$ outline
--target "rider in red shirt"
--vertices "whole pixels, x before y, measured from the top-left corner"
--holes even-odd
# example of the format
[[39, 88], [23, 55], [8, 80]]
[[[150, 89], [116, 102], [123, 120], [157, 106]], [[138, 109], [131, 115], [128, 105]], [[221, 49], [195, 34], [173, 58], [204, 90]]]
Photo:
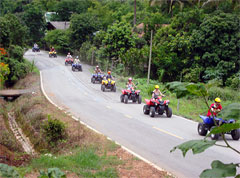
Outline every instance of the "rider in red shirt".
[[207, 116], [210, 117], [211, 117], [213, 113], [214, 116], [218, 116], [217, 115], [222, 109], [222, 107], [220, 103], [221, 102], [220, 98], [215, 98], [215, 103], [211, 104], [210, 109], [208, 111]]

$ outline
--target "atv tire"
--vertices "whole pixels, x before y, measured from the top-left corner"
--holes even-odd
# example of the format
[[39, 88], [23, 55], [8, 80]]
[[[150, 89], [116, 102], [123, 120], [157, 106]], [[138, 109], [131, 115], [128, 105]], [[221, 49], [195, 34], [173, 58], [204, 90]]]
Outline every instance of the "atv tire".
[[124, 100], [124, 96], [125, 95], [121, 94], [120, 99], [120, 100], [123, 104]]
[[154, 117], [155, 115], [155, 107], [150, 107], [150, 109], [149, 113], [150, 117]]
[[142, 98], [139, 94], [138, 99], [138, 104], [141, 104], [142, 100]]
[[92, 83], [95, 84], [95, 78], [92, 78]]
[[65, 66], [69, 65], [67, 64], [69, 63], [65, 62]]
[[72, 71], [75, 71], [75, 67], [73, 65], [72, 67]]
[[113, 92], [116, 92], [116, 85], [114, 85], [113, 88]]
[[144, 105], [143, 109], [143, 113], [146, 115], [150, 114], [149, 113], [149, 109], [148, 105]]
[[172, 114], [172, 110], [169, 106], [166, 111], [166, 113], [167, 117], [171, 118]]
[[231, 135], [233, 140], [239, 140], [240, 136], [240, 129], [236, 129], [231, 131]]
[[[218, 140], [219, 136], [219, 134], [210, 134], [211, 139], [214, 140]], [[211, 131], [211, 130], [215, 128], [215, 126], [214, 126], [212, 128], [211, 126], [210, 133]]]
[[206, 136], [207, 134], [207, 132], [206, 127], [204, 123], [199, 123], [198, 126], [198, 134], [202, 136]]
[[124, 95], [124, 103], [127, 104], [128, 102], [128, 96], [126, 95]]
[[105, 85], [101, 85], [102, 90], [104, 93], [106, 88]]

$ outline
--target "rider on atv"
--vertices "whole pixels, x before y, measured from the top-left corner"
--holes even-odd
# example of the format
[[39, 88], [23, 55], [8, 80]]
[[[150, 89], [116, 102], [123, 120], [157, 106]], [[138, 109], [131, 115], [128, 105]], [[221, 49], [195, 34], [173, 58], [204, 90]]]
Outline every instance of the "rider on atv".
[[132, 80], [131, 76], [128, 80], [128, 82], [126, 84], [127, 89], [131, 89], [133, 86], [135, 89], [136, 85], [132, 82]]
[[209, 117], [213, 116], [211, 115], [217, 116], [217, 115], [222, 109], [222, 107], [220, 103], [221, 102], [220, 98], [216, 97], [218, 98], [215, 98], [215, 103], [211, 104], [211, 105], [208, 111], [207, 116]]
[[74, 60], [74, 64], [79, 64], [80, 62], [79, 58], [78, 57], [77, 55], [76, 58]]
[[111, 71], [108, 71], [108, 73], [106, 77], [106, 80], [110, 79], [113, 80], [113, 78], [111, 74]]
[[159, 89], [159, 85], [155, 85], [155, 88], [152, 94], [152, 98], [154, 98], [155, 99], [159, 97], [159, 99], [162, 99], [163, 96], [166, 96], [162, 94], [160, 90]]
[[55, 50], [53, 46], [52, 46], [50, 50], [52, 52], [56, 51]]
[[97, 65], [95, 69], [95, 73], [98, 74], [98, 73], [102, 73], [102, 72], [98, 65]]
[[72, 58], [71, 54], [69, 53], [71, 52], [69, 52], [66, 58]]

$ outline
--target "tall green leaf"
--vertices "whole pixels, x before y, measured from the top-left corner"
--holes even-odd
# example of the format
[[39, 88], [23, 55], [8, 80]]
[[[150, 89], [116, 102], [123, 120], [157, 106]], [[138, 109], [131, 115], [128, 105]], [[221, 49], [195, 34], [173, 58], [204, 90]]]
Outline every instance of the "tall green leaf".
[[219, 114], [219, 116], [223, 118], [229, 120], [227, 119], [231, 119], [240, 120], [240, 103], [233, 103], [225, 107], [224, 108]]
[[207, 137], [212, 134], [216, 134], [229, 132], [233, 130], [238, 129], [240, 128], [240, 123], [232, 123], [228, 124], [224, 124], [218, 127], [213, 128], [209, 134], [208, 133]]
[[184, 158], [186, 154], [189, 150], [192, 150], [193, 154], [197, 154], [202, 152], [206, 150], [208, 148], [212, 146], [216, 143], [216, 141], [200, 140], [191, 140], [186, 142], [185, 142], [173, 148], [170, 152], [172, 152], [176, 150], [176, 149], [180, 149], [182, 151]]
[[236, 170], [237, 164], [232, 164], [234, 163], [228, 164], [224, 164], [220, 161], [216, 160], [211, 163], [211, 165], [212, 169], [207, 169], [202, 172], [200, 176], [200, 178], [208, 178], [212, 177], [210, 178], [217, 177], [224, 177], [235, 176], [236, 174]]

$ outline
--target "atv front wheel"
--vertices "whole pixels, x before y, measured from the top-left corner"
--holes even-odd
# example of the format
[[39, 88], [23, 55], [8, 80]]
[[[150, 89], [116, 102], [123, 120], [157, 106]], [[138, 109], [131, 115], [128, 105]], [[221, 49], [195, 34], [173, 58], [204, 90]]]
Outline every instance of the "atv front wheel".
[[124, 97], [124, 103], [127, 104], [128, 102], [128, 96], [126, 94]]
[[198, 134], [202, 136], [206, 136], [207, 134], [207, 132], [206, 127], [204, 123], [199, 123], [198, 126]]
[[120, 100], [123, 104], [124, 100], [124, 96], [125, 95], [121, 94], [120, 99]]
[[113, 92], [116, 92], [116, 86], [114, 84], [113, 88]]
[[142, 100], [142, 98], [139, 94], [138, 99], [138, 104], [141, 104]]
[[105, 85], [101, 85], [102, 91], [105, 92], [105, 87], [106, 89]]
[[150, 117], [154, 117], [155, 115], [155, 107], [150, 107], [150, 114], [149, 112], [150, 116]]
[[[211, 134], [210, 136], [212, 140], [218, 140], [219, 136], [219, 134]], [[214, 125], [212, 128], [211, 126], [210, 133], [215, 127]]]
[[167, 117], [171, 118], [172, 114], [172, 110], [169, 106], [168, 109], [167, 108], [166, 113]]
[[69, 63], [65, 62], [65, 66], [69, 65], [67, 64]]
[[147, 115], [149, 114], [149, 109], [148, 105], [144, 105], [143, 109], [143, 113]]
[[240, 129], [236, 129], [231, 131], [231, 135], [233, 140], [239, 140], [240, 136]]
[[92, 83], [95, 84], [95, 78], [92, 78]]
[[72, 71], [75, 71], [75, 67], [73, 65], [72, 67]]

